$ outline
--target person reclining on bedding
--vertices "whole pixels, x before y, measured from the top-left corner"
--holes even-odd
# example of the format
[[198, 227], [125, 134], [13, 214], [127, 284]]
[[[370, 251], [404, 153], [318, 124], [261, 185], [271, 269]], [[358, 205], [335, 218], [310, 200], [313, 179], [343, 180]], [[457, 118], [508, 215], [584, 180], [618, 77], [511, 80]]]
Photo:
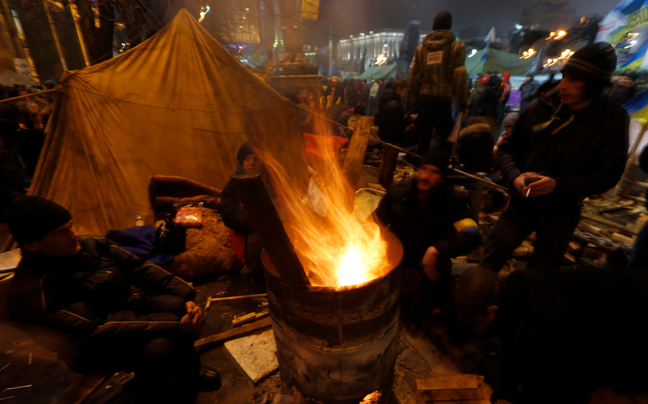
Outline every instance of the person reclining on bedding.
[[193, 343], [202, 323], [203, 312], [193, 301], [196, 293], [192, 286], [152, 263], [145, 261], [100, 237], [80, 236], [75, 232], [70, 212], [59, 204], [37, 196], [25, 196], [14, 201], [9, 207], [8, 222], [10, 232], [22, 250], [22, 258], [10, 283], [7, 297], [9, 310], [14, 319], [53, 328], [67, 335], [77, 349], [76, 360], [67, 364], [74, 370], [84, 373], [126, 371], [135, 371], [136, 385], [150, 399], [153, 395], [161, 399], [185, 397], [198, 391], [208, 391], [220, 388], [220, 374], [216, 370], [201, 364]]

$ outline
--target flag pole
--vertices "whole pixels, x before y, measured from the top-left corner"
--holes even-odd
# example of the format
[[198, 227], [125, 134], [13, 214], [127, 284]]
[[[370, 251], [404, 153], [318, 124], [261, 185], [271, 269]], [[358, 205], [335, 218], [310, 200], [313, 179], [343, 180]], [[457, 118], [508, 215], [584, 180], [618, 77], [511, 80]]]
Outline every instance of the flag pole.
[[618, 192], [622, 185], [626, 182], [626, 178], [629, 170], [631, 166], [636, 160], [637, 156], [636, 155], [637, 150], [645, 134], [648, 129], [648, 119], [642, 126], [642, 128], [634, 142], [628, 154], [628, 160], [627, 160], [624, 172], [621, 178], [614, 188], [611, 194], [614, 196], [618, 196]]

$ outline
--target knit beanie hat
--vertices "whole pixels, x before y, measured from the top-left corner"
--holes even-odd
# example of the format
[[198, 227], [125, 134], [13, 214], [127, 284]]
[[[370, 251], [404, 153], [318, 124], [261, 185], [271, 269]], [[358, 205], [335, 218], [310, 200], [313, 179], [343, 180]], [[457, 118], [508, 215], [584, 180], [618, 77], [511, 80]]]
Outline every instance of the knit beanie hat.
[[432, 165], [439, 168], [443, 170], [447, 169], [449, 162], [450, 157], [447, 152], [439, 148], [435, 148], [430, 149], [423, 157], [419, 165], [419, 167], [425, 164]]
[[8, 224], [10, 232], [16, 242], [22, 246], [30, 242], [38, 240], [52, 231], [70, 221], [72, 217], [69, 211], [60, 205], [52, 201], [36, 196], [25, 196], [19, 198], [12, 202], [8, 209]]
[[587, 82], [603, 86], [608, 84], [616, 68], [617, 58], [614, 49], [609, 43], [603, 42], [598, 42], [586, 46], [575, 52], [569, 59], [561, 71], [564, 74], [570, 74]]
[[433, 25], [432, 30], [450, 30], [452, 26], [452, 16], [450, 12], [446, 10], [442, 10], [436, 14], [433, 21]]

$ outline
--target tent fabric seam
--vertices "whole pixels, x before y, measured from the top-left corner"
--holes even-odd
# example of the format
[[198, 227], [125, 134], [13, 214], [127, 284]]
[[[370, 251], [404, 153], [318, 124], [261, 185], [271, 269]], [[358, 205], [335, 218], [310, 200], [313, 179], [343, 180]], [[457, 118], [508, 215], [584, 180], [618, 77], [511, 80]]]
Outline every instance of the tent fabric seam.
[[199, 112], [204, 112], [213, 113], [221, 115], [236, 113], [246, 113], [250, 111], [262, 111], [278, 109], [282, 109], [282, 106], [277, 106], [258, 108], [254, 108], [245, 103], [241, 103], [238, 105], [243, 105], [248, 107], [249, 111], [230, 111], [220, 112], [216, 111], [182, 107], [167, 107], [126, 100], [118, 98], [96, 91], [86, 89], [76, 86], [68, 84], [72, 88], [79, 91], [96, 95], [100, 97], [109, 99], [125, 103], [153, 108], [170, 110], [177, 110]]

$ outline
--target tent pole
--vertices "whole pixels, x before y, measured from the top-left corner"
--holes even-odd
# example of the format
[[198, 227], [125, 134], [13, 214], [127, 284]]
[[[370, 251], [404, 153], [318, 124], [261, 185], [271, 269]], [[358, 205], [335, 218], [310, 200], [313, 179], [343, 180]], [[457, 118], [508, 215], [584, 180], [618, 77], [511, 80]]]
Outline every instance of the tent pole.
[[60, 89], [56, 88], [52, 88], [54, 89], [50, 89], [32, 93], [27, 94], [10, 98], [0, 100], [0, 103], [10, 102], [16, 100], [33, 96], [47, 93], [56, 91], [60, 91]]

